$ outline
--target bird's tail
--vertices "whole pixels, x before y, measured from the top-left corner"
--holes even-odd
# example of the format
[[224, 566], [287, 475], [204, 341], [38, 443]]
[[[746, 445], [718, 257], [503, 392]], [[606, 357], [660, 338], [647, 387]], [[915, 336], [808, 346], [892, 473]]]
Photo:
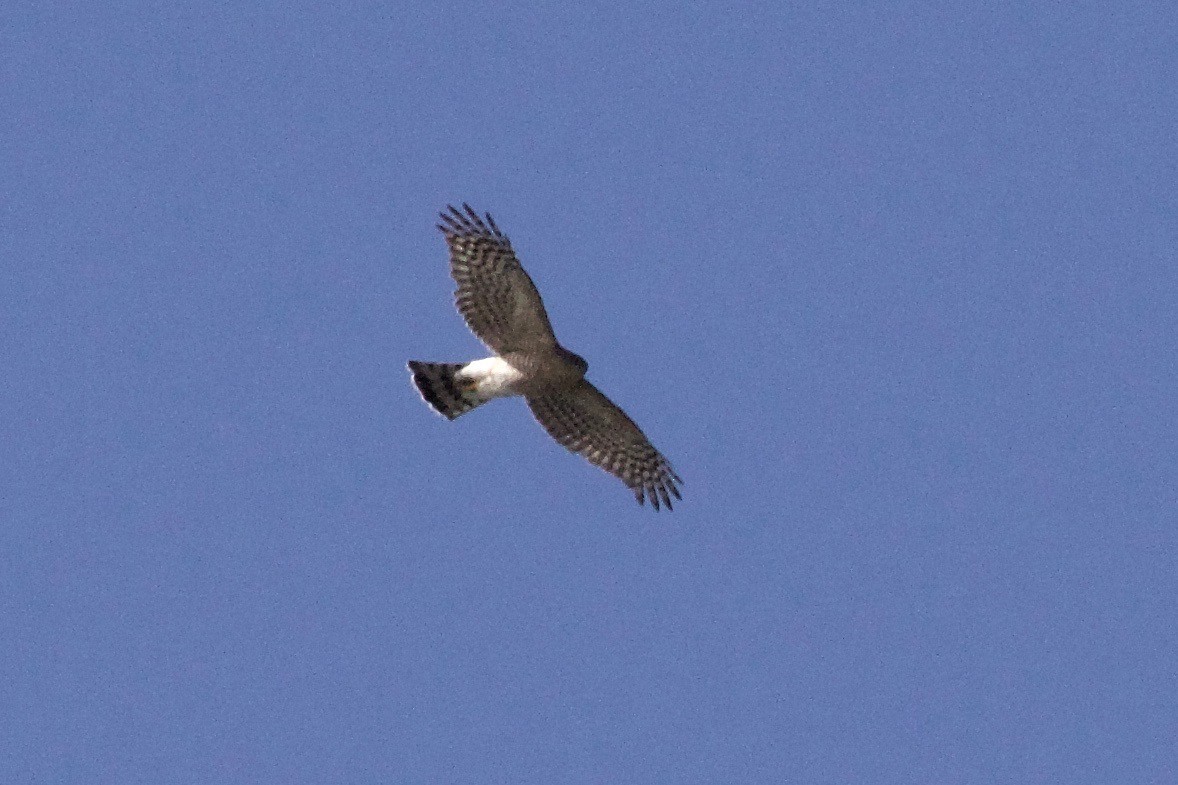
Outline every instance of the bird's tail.
[[470, 380], [460, 378], [458, 374], [464, 366], [463, 364], [409, 361], [408, 366], [411, 372], [413, 381], [426, 403], [440, 414], [452, 420], [486, 402], [489, 398], [480, 395], [475, 384]]

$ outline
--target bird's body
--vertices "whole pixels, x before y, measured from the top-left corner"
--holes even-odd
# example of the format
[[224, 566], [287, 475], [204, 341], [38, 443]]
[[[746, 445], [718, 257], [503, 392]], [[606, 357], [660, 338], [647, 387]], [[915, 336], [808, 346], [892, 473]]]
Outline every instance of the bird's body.
[[527, 393], [528, 374], [506, 359], [498, 356], [492, 356], [480, 360], [476, 360], [466, 364], [459, 375], [462, 380], [474, 385], [479, 394], [488, 399], [518, 395], [523, 395]]
[[451, 421], [494, 398], [523, 395], [536, 418], [554, 439], [624, 481], [634, 492], [640, 504], [647, 496], [657, 510], [661, 503], [671, 508], [670, 497], [681, 498], [676, 483], [682, 483], [666, 459], [654, 448], [630, 418], [584, 378], [589, 363], [557, 342], [537, 289], [516, 258], [509, 241], [487, 213], [484, 220], [466, 204], [463, 213], [451, 206], [439, 225], [451, 251], [451, 273], [459, 285], [455, 296], [457, 305], [472, 331], [496, 354], [464, 364], [409, 361], [412, 377], [425, 402]]

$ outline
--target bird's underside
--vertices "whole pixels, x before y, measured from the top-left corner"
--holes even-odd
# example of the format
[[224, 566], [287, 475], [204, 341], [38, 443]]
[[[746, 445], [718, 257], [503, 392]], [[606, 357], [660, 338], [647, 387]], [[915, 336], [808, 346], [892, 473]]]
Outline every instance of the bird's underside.
[[409, 361], [413, 381], [425, 401], [436, 411], [451, 420], [496, 397], [522, 395], [537, 420], [556, 441], [622, 480], [633, 492], [641, 505], [648, 497], [656, 511], [662, 505], [672, 509], [672, 497], [679, 500], [681, 480], [665, 457], [655, 449], [636, 424], [584, 377], [587, 362], [558, 344], [537, 288], [519, 262], [506, 235], [501, 232], [489, 214], [481, 217], [465, 203], [462, 211], [450, 206], [438, 226], [449, 246], [452, 276], [458, 284], [455, 303], [473, 333], [495, 353], [492, 357], [463, 364]]

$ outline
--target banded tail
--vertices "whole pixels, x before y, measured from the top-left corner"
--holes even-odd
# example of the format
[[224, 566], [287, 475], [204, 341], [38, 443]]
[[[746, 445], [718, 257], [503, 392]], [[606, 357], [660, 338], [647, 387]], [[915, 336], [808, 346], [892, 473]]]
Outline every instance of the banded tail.
[[413, 381], [426, 403], [440, 414], [452, 420], [486, 402], [489, 398], [479, 394], [476, 386], [471, 380], [458, 378], [458, 374], [465, 366], [464, 364], [409, 361], [408, 366], [411, 372]]

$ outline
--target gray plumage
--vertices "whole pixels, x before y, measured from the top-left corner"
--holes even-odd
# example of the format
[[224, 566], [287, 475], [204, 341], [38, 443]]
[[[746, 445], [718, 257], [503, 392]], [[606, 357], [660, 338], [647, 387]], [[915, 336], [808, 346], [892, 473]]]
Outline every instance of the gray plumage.
[[508, 239], [488, 213], [481, 217], [465, 203], [462, 211], [450, 206], [438, 226], [449, 246], [452, 276], [457, 283], [455, 304], [473, 333], [495, 353], [494, 357], [465, 364], [409, 362], [413, 380], [426, 403], [451, 420], [496, 397], [523, 395], [537, 420], [557, 442], [622, 480], [634, 493], [640, 504], [649, 498], [654, 508], [672, 507], [671, 498], [680, 499], [680, 479], [666, 459], [621, 409], [583, 377], [588, 366], [584, 359], [562, 347], [555, 337], [538, 289], [520, 264]]

